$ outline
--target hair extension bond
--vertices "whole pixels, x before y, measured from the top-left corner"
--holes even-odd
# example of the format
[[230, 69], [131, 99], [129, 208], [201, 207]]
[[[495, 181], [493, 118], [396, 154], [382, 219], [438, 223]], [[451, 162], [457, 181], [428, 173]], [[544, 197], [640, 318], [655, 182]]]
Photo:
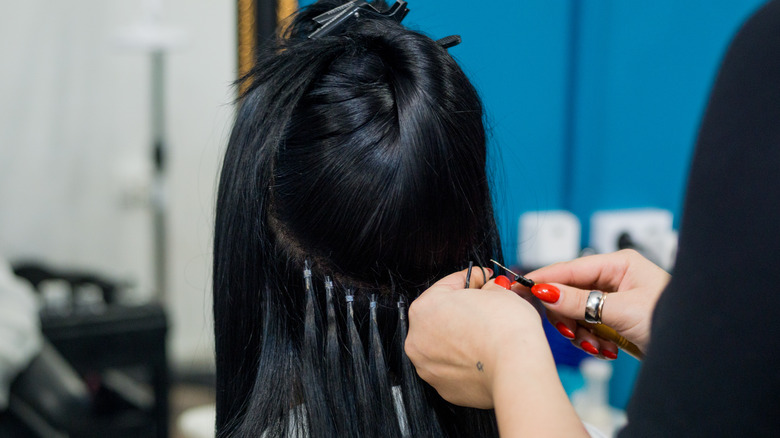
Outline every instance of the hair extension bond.
[[330, 0], [317, 2], [295, 14], [284, 37], [268, 42], [252, 72], [242, 79], [245, 88], [222, 165], [216, 207], [213, 282], [217, 379], [217, 432], [219, 437], [447, 437], [498, 436], [493, 412], [449, 405], [418, 376], [402, 350], [408, 329], [407, 306], [438, 278], [465, 267], [469, 259], [482, 267], [491, 258], [502, 261], [486, 170], [486, 143], [482, 106], [476, 91], [444, 46], [452, 46], [454, 38], [441, 43], [401, 25], [398, 5], [391, 14], [383, 2], [349, 4], [358, 12], [315, 38], [308, 37], [324, 25], [313, 19], [348, 3]]

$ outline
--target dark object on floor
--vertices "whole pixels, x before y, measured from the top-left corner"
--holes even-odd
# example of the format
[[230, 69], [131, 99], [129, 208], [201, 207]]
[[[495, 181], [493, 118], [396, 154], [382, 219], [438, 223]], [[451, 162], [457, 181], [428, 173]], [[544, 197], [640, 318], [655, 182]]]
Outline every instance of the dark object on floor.
[[[126, 306], [115, 301], [120, 284], [90, 273], [54, 270], [39, 264], [15, 265], [16, 274], [28, 280], [38, 290], [45, 280], [67, 281], [72, 293], [68, 312], [42, 312], [41, 324], [46, 343], [41, 353], [13, 383], [9, 410], [0, 417], [0, 437], [112, 437], [168, 437], [168, 377], [165, 340], [167, 329], [167, 319], [163, 308], [157, 304]], [[104, 304], [81, 312], [74, 297], [85, 286], [101, 288]]]

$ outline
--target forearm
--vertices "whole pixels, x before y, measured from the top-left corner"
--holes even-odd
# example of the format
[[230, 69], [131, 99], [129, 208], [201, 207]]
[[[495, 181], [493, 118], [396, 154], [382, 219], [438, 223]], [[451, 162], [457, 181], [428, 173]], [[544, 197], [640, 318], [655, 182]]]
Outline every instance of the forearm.
[[493, 400], [501, 437], [541, 436], [550, 437], [588, 437], [587, 432], [575, 412], [560, 382], [549, 348], [542, 337], [525, 337], [525, 341], [514, 346], [498, 359], [493, 389]]

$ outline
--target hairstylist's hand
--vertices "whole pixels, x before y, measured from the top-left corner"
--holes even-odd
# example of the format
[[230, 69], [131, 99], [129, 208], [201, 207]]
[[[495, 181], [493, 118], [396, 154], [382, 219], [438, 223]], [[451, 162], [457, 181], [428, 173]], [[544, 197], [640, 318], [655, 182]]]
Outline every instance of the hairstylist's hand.
[[526, 349], [521, 339], [530, 338], [540, 344], [544, 344], [544, 337], [539, 314], [530, 303], [507, 289], [509, 281], [504, 277], [507, 288], [496, 285], [492, 279], [488, 284], [476, 268], [472, 274], [470, 287], [477, 289], [464, 289], [466, 271], [457, 272], [441, 279], [410, 304], [409, 312], [409, 330], [405, 345], [406, 353], [415, 366], [419, 375], [436, 389], [443, 398], [455, 404], [480, 408], [493, 408], [493, 382], [503, 355]]
[[604, 356], [610, 358], [618, 352], [615, 345], [592, 334], [588, 330], [577, 325], [575, 321], [584, 319], [585, 305], [590, 290], [610, 292], [605, 299], [602, 311], [602, 322], [611, 327], [644, 351], [649, 342], [651, 317], [657, 301], [670, 279], [669, 274], [633, 250], [623, 250], [615, 253], [582, 257], [572, 261], [554, 264], [532, 272], [526, 275], [538, 284], [546, 283], [551, 285], [550, 293], [536, 295], [546, 307], [549, 321], [578, 347], [592, 354], [600, 352]]
[[484, 280], [475, 269], [470, 286], [477, 289], [464, 289], [466, 271], [454, 273], [437, 282], [412, 303], [409, 309], [409, 330], [404, 348], [420, 377], [433, 386], [444, 399], [457, 405], [481, 408], [495, 408], [500, 434], [504, 436], [587, 436], [562, 387], [542, 328], [540, 315], [529, 302], [510, 290], [510, 280], [502, 275], [483, 286]]

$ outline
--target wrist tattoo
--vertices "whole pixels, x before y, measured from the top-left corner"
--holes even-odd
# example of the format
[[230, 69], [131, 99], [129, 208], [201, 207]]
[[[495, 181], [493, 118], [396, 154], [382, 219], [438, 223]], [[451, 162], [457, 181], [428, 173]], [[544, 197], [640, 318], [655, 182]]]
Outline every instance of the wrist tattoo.
[[476, 364], [477, 369], [481, 372], [484, 372], [484, 366], [481, 361], [478, 361]]

